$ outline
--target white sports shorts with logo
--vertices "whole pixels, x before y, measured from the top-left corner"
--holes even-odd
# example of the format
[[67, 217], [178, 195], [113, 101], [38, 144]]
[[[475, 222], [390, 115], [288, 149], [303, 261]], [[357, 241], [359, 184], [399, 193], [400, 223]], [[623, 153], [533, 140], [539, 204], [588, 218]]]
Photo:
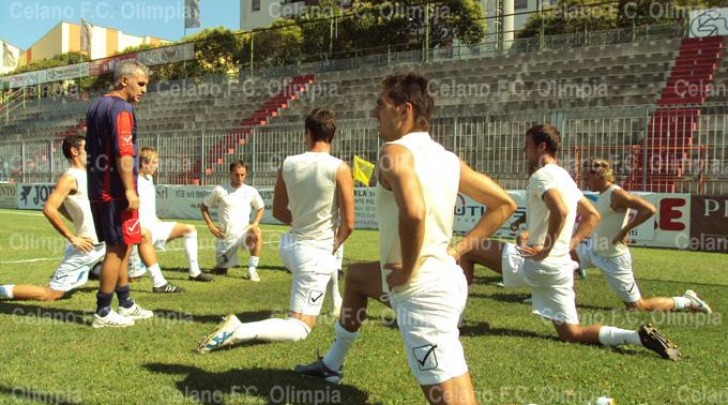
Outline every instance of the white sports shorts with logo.
[[247, 249], [245, 242], [250, 226], [248, 225], [240, 230], [240, 231], [228, 236], [224, 239], [216, 239], [215, 244], [216, 267], [225, 269], [235, 267], [239, 265], [238, 255], [237, 252], [240, 247], [244, 247]]
[[468, 293], [466, 280], [462, 269], [453, 262], [452, 269], [443, 269], [447, 276], [426, 284], [415, 293], [407, 297], [401, 297], [401, 293], [393, 292], [389, 295], [393, 309], [396, 313], [398, 327], [403, 338], [410, 366], [420, 385], [428, 385], [439, 384], [468, 372], [463, 348], [459, 338], [458, 321], [465, 308]]
[[57, 269], [54, 276], [51, 280], [49, 286], [52, 290], [67, 292], [82, 286], [87, 282], [89, 273], [93, 266], [103, 261], [106, 251], [104, 242], [93, 246], [92, 252], [86, 253], [78, 249], [69, 243], [66, 247], [63, 260]]
[[631, 253], [628, 251], [622, 255], [611, 257], [605, 257], [601, 256], [594, 251], [589, 243], [583, 243], [578, 246], [577, 251], [582, 268], [599, 268], [607, 278], [610, 287], [620, 298], [623, 302], [632, 303], [641, 300], [641, 294], [635, 280], [633, 270]]
[[559, 323], [575, 324], [579, 323], [575, 300], [574, 281], [574, 263], [568, 255], [560, 258], [548, 258], [540, 262], [528, 258], [524, 259], [523, 270], [526, 283], [532, 288], [532, 313]]
[[336, 263], [336, 258], [332, 253], [332, 247], [316, 246], [314, 242], [307, 242], [299, 240], [290, 233], [284, 233], [281, 238], [280, 253], [284, 265], [293, 275], [290, 297], [290, 311], [315, 316], [320, 314], [329, 281], [337, 270]]
[[151, 226], [149, 230], [151, 234], [152, 242], [156, 250], [164, 251], [166, 246], [167, 241], [169, 237], [177, 223], [175, 222], [169, 222], [159, 221]]

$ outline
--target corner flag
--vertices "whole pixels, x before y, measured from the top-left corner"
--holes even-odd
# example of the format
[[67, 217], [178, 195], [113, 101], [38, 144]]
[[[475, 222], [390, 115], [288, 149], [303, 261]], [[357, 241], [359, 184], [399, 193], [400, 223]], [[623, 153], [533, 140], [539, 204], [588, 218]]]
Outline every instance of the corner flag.
[[375, 168], [374, 164], [362, 158], [355, 154], [354, 159], [354, 171], [353, 176], [355, 180], [360, 182], [367, 186], [371, 185], [371, 180], [374, 174]]

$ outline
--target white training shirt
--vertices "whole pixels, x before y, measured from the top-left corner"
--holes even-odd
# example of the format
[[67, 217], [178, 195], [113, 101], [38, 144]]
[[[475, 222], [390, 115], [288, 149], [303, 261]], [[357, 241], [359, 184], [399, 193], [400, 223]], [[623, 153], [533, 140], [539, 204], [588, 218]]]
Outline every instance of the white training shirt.
[[[460, 163], [458, 157], [431, 139], [428, 133], [424, 132], [409, 133], [398, 140], [390, 142], [407, 148], [414, 158], [415, 170], [421, 186], [426, 209], [424, 241], [420, 255], [422, 263], [408, 286], [401, 287], [396, 291], [399, 297], [404, 299], [413, 295], [428, 283], [450, 276], [450, 271], [457, 270], [454, 260], [447, 251], [452, 236], [454, 220], [454, 211], [458, 193], [460, 173]], [[393, 192], [384, 188], [378, 182], [377, 186], [376, 203], [380, 234], [380, 261], [382, 269], [382, 286], [384, 293], [389, 291], [386, 277], [390, 272], [383, 267], [388, 263], [402, 263], [399, 229], [399, 210]], [[378, 166], [378, 170], [387, 169]]]
[[94, 224], [89, 201], [87, 187], [87, 173], [85, 169], [69, 168], [64, 174], [73, 177], [77, 184], [77, 189], [75, 193], [67, 195], [63, 202], [64, 207], [68, 213], [75, 228], [75, 235], [82, 237], [88, 237], [95, 244], [99, 243]]
[[616, 185], [612, 185], [605, 191], [599, 194], [596, 202], [596, 206], [601, 215], [602, 219], [595, 230], [592, 236], [591, 246], [596, 253], [603, 257], [611, 257], [620, 256], [628, 252], [628, 248], [622, 243], [612, 243], [617, 234], [624, 228], [628, 221], [628, 217], [629, 209], [618, 213], [611, 208], [611, 202], [614, 191], [622, 188]]
[[562, 258], [569, 255], [570, 244], [574, 229], [577, 212], [578, 201], [584, 196], [566, 170], [555, 164], [547, 164], [532, 174], [528, 182], [527, 216], [529, 235], [528, 246], [543, 246], [546, 241], [550, 213], [543, 199], [543, 195], [549, 190], [554, 189], [558, 190], [567, 209], [568, 213], [565, 224], [547, 258]]
[[150, 229], [155, 224], [160, 221], [156, 214], [156, 190], [152, 176], [146, 176], [140, 173], [137, 178], [137, 187], [140, 200], [139, 214], [141, 226]]
[[235, 236], [237, 235], [250, 224], [251, 207], [257, 210], [264, 209], [265, 205], [259, 193], [254, 187], [244, 184], [235, 190], [229, 183], [221, 186], [216, 186], [210, 194], [204, 199], [203, 203], [209, 208], [218, 208], [218, 219], [224, 230], [226, 237]]
[[302, 154], [286, 157], [282, 167], [282, 175], [288, 195], [288, 208], [292, 215], [291, 232], [299, 240], [322, 247], [332, 248], [335, 235], [335, 226], [338, 220], [338, 206], [336, 176], [339, 168], [343, 162], [325, 152], [307, 152]]

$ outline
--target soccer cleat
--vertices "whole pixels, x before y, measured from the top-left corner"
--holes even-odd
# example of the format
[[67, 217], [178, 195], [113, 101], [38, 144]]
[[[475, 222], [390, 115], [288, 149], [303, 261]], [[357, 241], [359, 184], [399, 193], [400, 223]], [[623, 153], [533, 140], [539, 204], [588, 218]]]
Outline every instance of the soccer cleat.
[[641, 343], [645, 347], [659, 354], [661, 357], [675, 361], [681, 360], [681, 354], [676, 345], [673, 343], [666, 337], [659, 333], [655, 327], [650, 324], [645, 324], [638, 331]]
[[227, 268], [223, 268], [217, 267], [213, 269], [213, 273], [217, 275], [226, 275], [228, 274], [228, 270]]
[[210, 282], [214, 281], [214, 278], [210, 275], [202, 272], [195, 276], [189, 276], [189, 280], [191, 281], [206, 282]]
[[260, 278], [256, 270], [254, 269], [249, 269], [248, 272], [248, 279], [253, 282], [260, 282]]
[[136, 320], [143, 319], [147, 319], [153, 317], [153, 312], [145, 309], [134, 303], [134, 305], [129, 308], [119, 307], [119, 314], [125, 317], [132, 318]]
[[181, 287], [175, 286], [169, 283], [159, 287], [153, 287], [152, 291], [154, 292], [152, 293], [181, 293], [186, 291], [185, 289]]
[[98, 329], [98, 328], [113, 327], [118, 328], [132, 326], [136, 323], [133, 318], [123, 316], [113, 310], [111, 310], [106, 316], [102, 317], [97, 314], [94, 314], [94, 318], [92, 322], [92, 327]]
[[691, 302], [691, 309], [697, 312], [701, 312], [707, 314], [712, 314], [712, 309], [706, 302], [700, 298], [698, 296], [693, 290], [688, 290], [684, 293], [683, 297], [688, 298]]
[[341, 384], [343, 380], [343, 369], [341, 369], [337, 372], [330, 369], [323, 363], [323, 359], [320, 358], [316, 361], [307, 365], [297, 365], [294, 369], [296, 373], [307, 376], [319, 378], [329, 383], [336, 384]]
[[235, 315], [231, 314], [224, 318], [222, 322], [207, 336], [199, 344], [196, 351], [201, 354], [205, 354], [225, 346], [232, 344], [231, 339], [235, 330], [242, 324], [238, 318]]

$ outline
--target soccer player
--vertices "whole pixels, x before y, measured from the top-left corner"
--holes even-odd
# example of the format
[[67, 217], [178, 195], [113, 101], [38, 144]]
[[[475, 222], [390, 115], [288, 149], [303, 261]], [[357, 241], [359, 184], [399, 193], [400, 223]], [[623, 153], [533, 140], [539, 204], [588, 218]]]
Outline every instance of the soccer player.
[[[467, 298], [467, 284], [462, 270], [456, 263], [456, 257], [467, 253], [473, 246], [499, 228], [518, 207], [508, 194], [486, 176], [474, 171], [432, 139], [427, 131], [434, 106], [428, 80], [419, 74], [411, 73], [385, 77], [373, 114], [379, 120], [379, 135], [384, 140], [377, 165], [378, 176], [376, 201], [380, 236], [380, 262], [352, 265], [347, 272], [343, 306], [336, 329], [336, 340], [324, 358], [308, 365], [298, 365], [295, 370], [301, 374], [319, 377], [333, 383], [341, 383], [345, 357], [356, 339], [365, 316], [368, 298], [386, 301], [395, 310], [410, 365], [429, 403], [477, 404], [459, 335], [457, 324]], [[486, 213], [472, 230], [454, 246], [450, 247], [458, 190], [487, 206]]]
[[[265, 213], [265, 205], [259, 193], [254, 187], [244, 184], [248, 171], [248, 166], [240, 160], [230, 164], [230, 183], [218, 186], [206, 197], [200, 207], [203, 218], [207, 224], [210, 231], [216, 238], [216, 265], [215, 272], [219, 274], [227, 274], [228, 268], [236, 266], [238, 262], [237, 249], [244, 245], [250, 251], [249, 265], [247, 274], [250, 281], [259, 282], [260, 278], [256, 270], [262, 248], [262, 233], [259, 224]], [[212, 219], [210, 212], [210, 208], [217, 208], [220, 225], [216, 225]], [[250, 222], [251, 207], [256, 210], [254, 219]]]
[[[650, 325], [645, 325], [634, 331], [599, 325], [582, 326], [579, 322], [575, 301], [573, 269], [569, 252], [590, 235], [601, 219], [600, 214], [589, 200], [585, 198], [567, 171], [556, 164], [556, 157], [561, 145], [561, 134], [555, 126], [547, 123], [533, 126], [526, 133], [524, 150], [530, 167], [534, 169], [529, 179], [527, 205], [529, 238], [527, 244], [518, 249], [525, 258], [523, 269], [526, 283], [531, 287], [533, 313], [552, 321], [562, 341], [616, 346], [627, 344], [640, 345], [656, 352], [666, 359], [680, 360], [680, 353], [676, 346]], [[582, 218], [579, 226], [574, 233], [574, 225], [577, 212]]]
[[[687, 290], [683, 296], [667, 298], [663, 297], [642, 298], [640, 291], [635, 281], [632, 259], [627, 243], [630, 231], [651, 218], [657, 210], [651, 203], [640, 197], [627, 192], [616, 184], [611, 164], [606, 160], [596, 158], [584, 163], [584, 180], [589, 189], [599, 193], [596, 202], [596, 206], [602, 218], [589, 241], [578, 246], [577, 253], [582, 268], [597, 267], [603, 272], [608, 280], [610, 288], [615, 292], [629, 309], [641, 311], [690, 311], [712, 313], [711, 307], [692, 290]], [[628, 215], [630, 210], [636, 211], [636, 215], [630, 220]]]
[[[48, 198], [43, 211], [44, 215], [57, 231], [68, 241], [64, 257], [53, 278], [48, 286], [22, 285], [0, 285], [0, 299], [54, 301], [69, 295], [87, 282], [90, 269], [101, 263], [105, 254], [105, 244], [98, 241], [94, 226], [87, 192], [86, 153], [84, 136], [70, 135], [63, 140], [62, 152], [72, 165], [59, 179], [53, 191]], [[63, 220], [62, 216], [67, 218], [74, 226], [73, 232]]]
[[[88, 109], [86, 122], [87, 126], [86, 147], [88, 154], [88, 189], [94, 223], [99, 241], [106, 241], [106, 252], [100, 276], [100, 285], [97, 297], [97, 307], [92, 326], [96, 328], [109, 327], [126, 327], [134, 324], [135, 319], [151, 318], [153, 312], [144, 309], [131, 300], [128, 276], [128, 263], [132, 247], [142, 241], [141, 229], [138, 210], [139, 202], [136, 185], [137, 166], [135, 161], [137, 154], [137, 142], [136, 119], [133, 103], [139, 102], [146, 92], [149, 75], [149, 69], [138, 61], [128, 60], [116, 64], [114, 75], [115, 86], [112, 92], [97, 99]], [[110, 306], [115, 292], [119, 300], [119, 312], [114, 311]]]
[[[314, 327], [322, 307], [328, 282], [337, 273], [335, 253], [352, 232], [354, 227], [354, 197], [353, 180], [349, 166], [341, 160], [330, 155], [332, 141], [336, 131], [335, 115], [330, 110], [315, 108], [305, 119], [307, 153], [287, 157], [279, 170], [274, 191], [273, 214], [276, 219], [292, 226], [290, 231], [281, 237], [280, 252], [284, 264], [293, 274], [290, 299], [290, 309], [287, 319], [272, 318], [258, 322], [242, 323], [233, 315], [228, 315], [216, 329], [199, 344], [198, 352], [205, 353], [218, 348], [255, 339], [269, 342], [298, 341], [305, 339]], [[335, 233], [333, 226], [340, 216], [341, 224]]]
[[157, 151], [153, 148], [143, 147], [139, 156], [140, 172], [138, 178], [138, 186], [141, 203], [139, 211], [142, 228], [149, 231], [144, 233], [144, 242], [149, 239], [151, 243], [142, 243], [139, 247], [139, 252], [147, 265], [153, 281], [153, 293], [171, 293], [185, 291], [180, 287], [172, 285], [165, 279], [157, 262], [156, 250], [164, 250], [167, 242], [184, 237], [184, 246], [189, 265], [189, 280], [207, 282], [214, 280], [211, 276], [201, 272], [198, 262], [198, 242], [196, 228], [192, 225], [175, 222], [163, 222], [156, 216], [156, 190], [153, 179], [158, 167], [159, 159]]

